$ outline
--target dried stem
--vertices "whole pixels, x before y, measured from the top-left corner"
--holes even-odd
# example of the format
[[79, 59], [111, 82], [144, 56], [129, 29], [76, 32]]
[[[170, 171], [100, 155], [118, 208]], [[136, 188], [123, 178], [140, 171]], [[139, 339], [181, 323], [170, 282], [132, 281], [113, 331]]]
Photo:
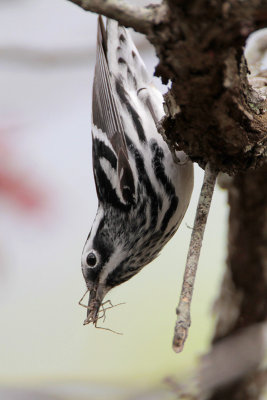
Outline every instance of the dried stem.
[[110, 18], [115, 19], [125, 26], [134, 28], [138, 32], [146, 34], [150, 32], [153, 25], [155, 21], [159, 22], [160, 16], [164, 14], [165, 5], [151, 5], [147, 7], [141, 7], [127, 3], [121, 0], [68, 0], [74, 3], [81, 7], [85, 10], [100, 14]]
[[176, 353], [181, 352], [188, 334], [188, 330], [191, 324], [190, 308], [193, 292], [194, 283], [201, 249], [203, 237], [211, 202], [217, 175], [217, 173], [207, 164], [205, 171], [204, 179], [200, 195], [193, 228], [186, 264], [182, 289], [178, 306], [176, 310], [177, 318], [173, 341], [173, 348]]

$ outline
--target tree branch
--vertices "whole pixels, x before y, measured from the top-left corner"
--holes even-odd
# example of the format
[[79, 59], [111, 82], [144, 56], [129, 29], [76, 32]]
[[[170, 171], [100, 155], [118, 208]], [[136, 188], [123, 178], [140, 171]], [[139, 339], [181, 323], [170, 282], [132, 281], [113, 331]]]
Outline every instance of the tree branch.
[[85, 10], [104, 15], [109, 18], [115, 19], [125, 26], [134, 28], [137, 31], [141, 33], [148, 34], [151, 30], [155, 22], [159, 22], [164, 16], [165, 12], [165, 5], [152, 5], [145, 7], [139, 7], [135, 5], [132, 5], [121, 0], [68, 0], [74, 3], [81, 7]]
[[205, 0], [164, 0], [161, 5], [154, 5], [146, 7], [139, 7], [120, 0], [69, 0], [87, 10], [98, 13], [117, 20], [122, 24], [145, 34], [154, 46], [160, 60], [155, 73], [162, 78], [163, 83], [173, 80], [172, 87], [165, 96], [166, 108], [166, 116], [161, 125], [171, 147], [178, 147], [186, 152], [194, 162], [198, 162], [202, 168], [208, 163], [232, 176], [239, 172], [260, 167], [267, 161], [266, 113], [267, 105], [266, 97], [257, 95], [249, 83], [247, 76], [249, 72], [243, 53], [243, 49], [248, 35], [255, 30], [265, 26], [266, 22], [267, 8], [266, 0], [252, 0], [242, 3], [230, 0], [209, 1]]
[[182, 289], [178, 306], [176, 310], [177, 318], [173, 342], [173, 348], [175, 352], [181, 352], [188, 334], [188, 330], [191, 324], [190, 309], [195, 278], [205, 229], [211, 202], [216, 180], [217, 173], [211, 169], [209, 164], [206, 165], [204, 179], [200, 195], [193, 228], [186, 264]]
[[257, 168], [264, 164], [267, 158], [266, 113], [267, 105], [266, 98], [257, 95], [249, 83], [247, 77], [249, 71], [243, 55], [243, 50], [247, 36], [255, 30], [265, 26], [259, 15], [267, 15], [267, 4], [265, 0], [252, 0], [243, 4], [233, 1], [222, 1], [210, 2], [202, 0], [184, 0], [176, 1], [168, 0], [171, 10], [168, 23], [158, 26], [156, 36], [149, 39], [155, 45], [160, 61], [155, 73], [166, 83], [170, 78], [174, 81], [172, 87], [165, 96], [166, 108], [166, 117], [162, 124], [170, 145], [184, 150], [192, 160], [198, 162], [203, 167], [208, 162], [230, 175], [249, 169]]

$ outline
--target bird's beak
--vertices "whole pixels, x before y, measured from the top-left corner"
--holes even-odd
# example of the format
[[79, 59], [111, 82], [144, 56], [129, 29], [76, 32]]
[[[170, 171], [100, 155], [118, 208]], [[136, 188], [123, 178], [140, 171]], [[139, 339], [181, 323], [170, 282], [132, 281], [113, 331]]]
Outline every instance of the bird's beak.
[[92, 322], [95, 326], [97, 322], [99, 310], [105, 295], [106, 294], [101, 285], [95, 285], [90, 291], [90, 292], [87, 311], [87, 317], [85, 321], [84, 320], [84, 325], [88, 324]]

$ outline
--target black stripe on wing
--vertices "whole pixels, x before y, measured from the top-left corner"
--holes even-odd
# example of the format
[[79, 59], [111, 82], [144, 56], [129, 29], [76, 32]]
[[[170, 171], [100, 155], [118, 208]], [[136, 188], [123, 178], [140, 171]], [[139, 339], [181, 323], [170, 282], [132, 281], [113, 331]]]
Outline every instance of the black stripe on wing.
[[121, 101], [126, 107], [129, 114], [132, 120], [138, 135], [140, 141], [144, 143], [146, 143], [146, 138], [143, 126], [140, 120], [140, 118], [134, 107], [133, 107], [125, 90], [121, 82], [117, 79], [116, 82], [116, 90]]
[[110, 147], [109, 147], [102, 141], [96, 138], [93, 138], [93, 151], [96, 156], [97, 156], [99, 160], [101, 157], [106, 159], [110, 164], [112, 168], [116, 171], [117, 167], [117, 158], [116, 156]]
[[[144, 158], [140, 152], [135, 146], [128, 135], [126, 135], [127, 144], [135, 160], [136, 167], [138, 175], [138, 179], [143, 185], [146, 191], [147, 199], [150, 200], [150, 217], [151, 219], [149, 229], [151, 231], [153, 231], [157, 225], [159, 209], [161, 208], [162, 204], [162, 200], [155, 191], [148, 175], [145, 168]], [[144, 231], [144, 235], [148, 234]]]
[[[105, 158], [105, 159], [109, 161], [113, 170], [113, 165], [117, 164], [117, 158], [116, 161], [111, 156], [108, 160], [106, 149], [111, 150], [98, 140], [93, 140], [93, 155], [94, 175], [96, 188], [99, 201], [104, 204], [108, 203], [122, 211], [129, 211], [131, 207], [131, 203], [127, 202], [123, 203], [119, 197], [109, 178], [104, 170], [101, 165], [101, 159]], [[116, 173], [115, 169], [113, 173]]]
[[179, 200], [176, 195], [175, 188], [166, 175], [164, 165], [163, 163], [164, 155], [162, 148], [158, 145], [156, 141], [151, 141], [151, 149], [153, 154], [152, 163], [152, 167], [154, 171], [156, 177], [161, 183], [164, 188], [166, 194], [170, 200], [170, 204], [163, 218], [161, 226], [161, 231], [164, 232], [168, 225], [170, 220], [174, 214], [178, 206]]
[[[101, 17], [98, 17], [97, 50], [95, 73], [93, 87], [92, 112], [92, 117], [93, 123], [102, 133], [110, 143], [117, 157], [117, 169], [115, 173], [117, 173], [118, 188], [121, 192], [121, 196], [125, 203], [133, 203], [135, 198], [135, 188], [133, 174], [130, 166], [126, 144], [121, 120], [113, 93], [112, 89], [111, 78], [106, 56], [107, 49], [106, 32]], [[99, 154], [94, 154], [94, 172], [96, 180], [96, 185], [102, 185], [103, 171], [99, 167], [99, 163], [95, 162]], [[93, 146], [93, 152], [98, 151], [98, 146]], [[105, 158], [110, 159], [110, 154]], [[98, 194], [101, 188], [97, 188]], [[111, 201], [109, 195], [107, 201]]]

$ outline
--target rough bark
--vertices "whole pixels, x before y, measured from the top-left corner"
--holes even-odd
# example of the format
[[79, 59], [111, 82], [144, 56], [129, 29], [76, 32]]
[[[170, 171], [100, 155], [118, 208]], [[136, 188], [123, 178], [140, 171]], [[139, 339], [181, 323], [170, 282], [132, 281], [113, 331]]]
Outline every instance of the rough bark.
[[199, 1], [169, 1], [171, 8], [167, 18], [168, 23], [157, 26], [150, 38], [155, 47], [160, 60], [156, 72], [166, 83], [170, 78], [173, 82], [171, 90], [165, 96], [167, 116], [163, 122], [163, 126], [170, 145], [184, 149], [191, 158], [202, 166], [208, 163], [231, 175], [243, 170], [261, 165], [266, 159], [266, 117], [264, 113], [266, 106], [263, 100], [250, 86], [247, 79], [248, 70], [243, 55], [243, 48], [248, 34], [262, 25], [262, 21], [255, 17], [262, 10], [267, 15], [267, 2], [253, 1], [240, 3], [236, 1]]

